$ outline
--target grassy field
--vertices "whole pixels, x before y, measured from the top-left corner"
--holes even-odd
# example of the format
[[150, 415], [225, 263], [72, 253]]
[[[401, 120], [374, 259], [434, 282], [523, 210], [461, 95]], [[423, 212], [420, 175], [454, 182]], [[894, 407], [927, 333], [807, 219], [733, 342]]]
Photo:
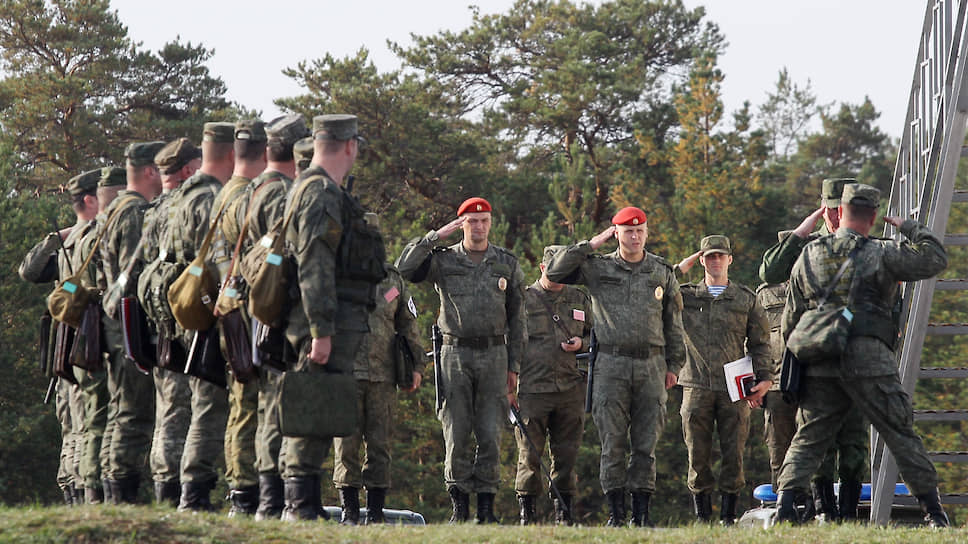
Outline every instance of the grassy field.
[[872, 529], [860, 526], [824, 526], [784, 527], [771, 530], [722, 528], [714, 526], [650, 529], [610, 529], [598, 527], [563, 528], [548, 526], [535, 527], [491, 526], [487, 527], [435, 525], [420, 527], [343, 527], [331, 522], [311, 523], [255, 522], [250, 519], [229, 519], [223, 514], [182, 514], [158, 507], [109, 506], [105, 507], [88, 506], [79, 508], [55, 507], [0, 508], [0, 543], [127, 543], [136, 544], [205, 543], [218, 544], [322, 542], [342, 543], [349, 542], [412, 544], [461, 542], [526, 543], [545, 541], [584, 543], [599, 542], [612, 544], [640, 542], [685, 543], [785, 543], [824, 544], [838, 542], [935, 544], [968, 542], [968, 529], [960, 528], [942, 531], [926, 529]]

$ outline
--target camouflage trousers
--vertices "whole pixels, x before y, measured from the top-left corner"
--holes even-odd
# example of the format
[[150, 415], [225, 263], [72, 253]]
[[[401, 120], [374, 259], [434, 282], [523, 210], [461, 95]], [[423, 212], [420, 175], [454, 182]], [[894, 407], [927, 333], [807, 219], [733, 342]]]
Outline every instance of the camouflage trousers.
[[[357, 380], [358, 401], [357, 410], [360, 427], [354, 435], [341, 438], [334, 438], [335, 460], [333, 479], [334, 485], [338, 488], [348, 487], [355, 488], [389, 488], [391, 484], [390, 475], [391, 454], [390, 449], [390, 433], [393, 422], [393, 406], [396, 400], [395, 384], [388, 382], [371, 382], [367, 380]], [[364, 446], [365, 456], [363, 463], [360, 462], [360, 446]]]
[[119, 480], [139, 475], [148, 455], [154, 425], [154, 394], [152, 377], [143, 373], [131, 362], [126, 360], [122, 347], [122, 337], [118, 322], [106, 317], [103, 320], [110, 358], [108, 362], [109, 421], [110, 433], [106, 432], [104, 440], [110, 442], [108, 470], [102, 472], [108, 479]]
[[189, 376], [181, 372], [175, 372], [156, 367], [153, 371], [156, 394], [155, 426], [149, 462], [153, 481], [161, 483], [180, 480], [180, 468], [186, 437], [191, 419], [191, 391], [189, 385]]
[[270, 371], [260, 372], [258, 402], [258, 417], [255, 448], [256, 454], [256, 466], [259, 473], [280, 474], [280, 452], [282, 440], [279, 415], [279, 397], [281, 389], [281, 375]]
[[231, 372], [229, 378], [228, 405], [228, 417], [225, 431], [224, 452], [226, 464], [226, 479], [231, 489], [239, 489], [258, 485], [258, 474], [256, 468], [256, 438], [258, 426], [258, 402], [260, 387], [258, 379], [245, 384], [237, 381]]
[[228, 411], [228, 390], [191, 375], [189, 381], [191, 396], [191, 418], [185, 441], [184, 449], [181, 459], [180, 471], [182, 483], [203, 483], [217, 480], [216, 468], [224, 454], [224, 441]]
[[[307, 476], [321, 476], [324, 462], [328, 456], [332, 438], [324, 439], [283, 436], [280, 452], [280, 461], [281, 471], [284, 478]], [[353, 372], [353, 362], [364, 335], [362, 332], [338, 330], [332, 338], [330, 358], [325, 366], [311, 361], [308, 357], [311, 342], [308, 338], [300, 343], [299, 360], [289, 372], [334, 372], [350, 374]], [[333, 407], [334, 410], [347, 410], [355, 407]]]
[[769, 449], [771, 473], [771, 481], [773, 489], [777, 489], [777, 479], [784, 457], [796, 431], [796, 420], [797, 404], [784, 402], [782, 391], [769, 391], [764, 398], [764, 439]]
[[537, 451], [533, 449], [519, 427], [515, 427], [515, 435], [518, 448], [517, 470], [515, 488], [518, 495], [540, 495], [545, 477], [539, 464], [547, 441], [549, 445], [551, 462], [550, 467], [552, 480], [561, 494], [574, 495], [577, 491], [577, 476], [575, 469], [584, 428], [584, 387], [576, 386], [569, 390], [551, 393], [538, 393], [520, 394], [518, 400], [521, 416], [531, 442]]
[[81, 407], [79, 388], [64, 379], [58, 379], [55, 394], [55, 412], [61, 427], [61, 440], [60, 457], [57, 474], [57, 484], [62, 489], [68, 489], [81, 485], [79, 466], [81, 438], [80, 431], [83, 414], [79, 411]]
[[109, 397], [107, 383], [107, 372], [103, 370], [91, 374], [83, 369], [75, 368], [75, 376], [78, 381], [78, 385], [82, 407], [82, 424], [80, 445], [79, 474], [81, 480], [77, 485], [94, 489], [101, 487], [102, 466], [107, 464], [107, 448], [103, 447], [106, 426]]
[[[444, 476], [446, 488], [456, 487], [465, 493], [497, 493], [500, 476], [499, 453], [498, 447], [500, 426], [504, 420], [507, 407], [507, 347], [502, 345], [479, 349], [444, 344], [441, 349], [444, 398], [438, 417], [442, 424], [445, 447]], [[472, 432], [477, 441], [472, 440]]]
[[834, 444], [825, 454], [823, 462], [817, 472], [813, 477], [814, 481], [822, 480], [837, 481], [838, 477], [841, 482], [864, 482], [868, 467], [869, 437], [869, 426], [862, 413], [855, 411], [851, 411], [844, 415], [843, 425], [837, 434]]
[[798, 428], [784, 460], [778, 480], [779, 490], [806, 490], [812, 476], [822, 463], [824, 454], [834, 442], [849, 412], [859, 410], [878, 431], [896, 458], [899, 471], [912, 494], [919, 495], [934, 491], [938, 482], [936, 469], [928, 457], [920, 437], [913, 431], [913, 411], [910, 399], [895, 374], [886, 376], [868, 376], [851, 379], [805, 376], [801, 384], [800, 402], [797, 417]]
[[635, 492], [654, 492], [656, 476], [654, 453], [657, 441], [664, 427], [667, 395], [665, 387], [666, 362], [662, 348], [654, 348], [647, 360], [599, 353], [594, 369], [593, 406], [592, 416], [598, 430], [601, 445], [600, 482], [604, 493], [624, 489]]
[[[688, 449], [689, 465], [687, 486], [693, 494], [708, 493], [717, 488], [722, 493], [738, 493], [745, 485], [743, 465], [743, 453], [749, 433], [750, 409], [746, 401], [731, 402], [728, 392], [689, 387], [683, 387], [683, 398], [680, 411], [684, 441]], [[713, 474], [713, 444], [714, 428], [718, 431], [721, 459], [718, 483]]]

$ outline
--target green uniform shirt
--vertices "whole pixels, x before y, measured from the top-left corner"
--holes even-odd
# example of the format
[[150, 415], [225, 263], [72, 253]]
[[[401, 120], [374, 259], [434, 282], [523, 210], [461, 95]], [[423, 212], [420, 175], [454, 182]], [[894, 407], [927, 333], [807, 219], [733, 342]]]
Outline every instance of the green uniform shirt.
[[[576, 363], [576, 354], [588, 350], [592, 325], [591, 312], [591, 302], [587, 294], [576, 288], [567, 285], [559, 292], [547, 290], [536, 280], [525, 292], [528, 338], [525, 356], [521, 362], [519, 381], [519, 392], [523, 394], [530, 393], [547, 393], [568, 391], [583, 383], [584, 379]], [[559, 344], [573, 337], [582, 337], [582, 349], [577, 352], [565, 352]]]
[[756, 291], [756, 299], [765, 312], [770, 329], [770, 353], [772, 378], [773, 384], [770, 391], [779, 391], [779, 382], [783, 353], [785, 345], [781, 332], [781, 324], [783, 311], [787, 296], [789, 281], [778, 284], [761, 284]]
[[[100, 244], [103, 271], [108, 288], [119, 280], [119, 276], [126, 270], [131, 260], [136, 258], [136, 251], [142, 235], [144, 214], [149, 205], [142, 195], [134, 191], [124, 190], [118, 193], [116, 197], [104, 211], [105, 218], [111, 218], [111, 223], [104, 226], [106, 231]], [[124, 279], [125, 283], [120, 293], [121, 297], [133, 295], [136, 291], [137, 281], [144, 263], [140, 256], [131, 269], [130, 276]], [[119, 208], [120, 210], [115, 217], [111, 217]], [[108, 316], [114, 318], [118, 316]]]
[[[251, 247], [267, 234], [277, 221], [283, 217], [286, 204], [286, 197], [292, 186], [293, 181], [282, 173], [271, 170], [267, 170], [254, 179], [247, 189], [245, 199], [249, 204], [248, 231], [247, 235], [248, 241], [244, 242], [243, 250]], [[240, 226], [245, 220], [246, 210], [240, 208], [241, 216], [237, 216]]]
[[354, 376], [358, 379], [373, 382], [393, 382], [395, 378], [394, 336], [398, 332], [407, 338], [414, 355], [416, 364], [415, 371], [422, 372], [420, 362], [424, 360], [420, 337], [416, 322], [416, 307], [399, 272], [392, 265], [387, 265], [387, 277], [377, 286], [376, 307], [369, 315], [370, 334], [365, 335], [354, 362]]

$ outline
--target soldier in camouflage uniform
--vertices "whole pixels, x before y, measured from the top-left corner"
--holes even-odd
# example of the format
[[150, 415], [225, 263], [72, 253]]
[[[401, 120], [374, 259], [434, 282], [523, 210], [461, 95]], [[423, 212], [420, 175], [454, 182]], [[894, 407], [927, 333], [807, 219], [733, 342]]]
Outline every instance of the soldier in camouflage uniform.
[[836, 360], [811, 361], [806, 367], [801, 384], [797, 430], [780, 471], [777, 520], [795, 522], [794, 493], [805, 488], [850, 411], [861, 411], [871, 422], [895, 456], [900, 474], [926, 514], [926, 519], [932, 526], [948, 526], [948, 520], [940, 504], [936, 471], [913, 427], [912, 404], [899, 379], [893, 347], [897, 335], [893, 313], [894, 305], [899, 295], [899, 282], [931, 278], [946, 268], [947, 257], [940, 239], [917, 221], [885, 216], [884, 221], [896, 227], [910, 241], [900, 242], [870, 238], [869, 233], [876, 221], [880, 191], [868, 185], [848, 183], [843, 190], [839, 229], [808, 244], [794, 266], [782, 328], [783, 338], [788, 339], [804, 312], [815, 307], [844, 261], [852, 251], [856, 252], [844, 275], [832, 289], [825, 303], [834, 308], [849, 303], [853, 315], [845, 353]]
[[[376, 308], [369, 315], [370, 333], [365, 336], [355, 359], [353, 373], [357, 380], [358, 395], [357, 414], [361, 426], [354, 435], [334, 439], [335, 459], [333, 482], [339, 491], [342, 508], [342, 523], [354, 525], [360, 522], [359, 489], [365, 486], [367, 495], [367, 524], [384, 522], [383, 510], [387, 491], [390, 486], [390, 437], [393, 420], [393, 406], [396, 402], [395, 365], [395, 334], [403, 335], [417, 359], [423, 353], [416, 322], [416, 307], [399, 272], [388, 263], [387, 278], [377, 286]], [[418, 368], [413, 371], [413, 385], [406, 392], [415, 392], [421, 383], [422, 375]], [[365, 463], [360, 463], [360, 445], [365, 448]], [[376, 214], [368, 214], [368, 221], [376, 222]]]
[[[443, 428], [446, 451], [444, 477], [453, 505], [452, 523], [467, 521], [469, 517], [469, 493], [477, 493], [477, 523], [499, 523], [492, 508], [500, 476], [498, 452], [499, 422], [503, 420], [506, 407], [502, 399], [505, 392], [512, 403], [516, 403], [517, 376], [526, 340], [523, 273], [514, 254], [487, 241], [491, 220], [491, 205], [482, 198], [470, 198], [459, 207], [456, 219], [406, 246], [396, 264], [403, 276], [411, 282], [431, 281], [440, 298], [439, 325], [443, 334], [441, 353], [443, 375], [435, 377], [442, 385], [444, 399], [438, 412]], [[435, 247], [436, 242], [459, 230], [463, 229], [464, 239], [449, 247]], [[476, 438], [476, 453], [471, 437], [472, 431]]]
[[[579, 289], [550, 281], [545, 272], [554, 254], [565, 246], [549, 246], [544, 249], [542, 262], [539, 266], [542, 274], [525, 292], [528, 338], [527, 349], [522, 361], [518, 392], [520, 410], [528, 437], [523, 435], [520, 428], [515, 429], [518, 451], [517, 475], [515, 486], [520, 507], [520, 519], [522, 526], [536, 522], [535, 502], [542, 489], [541, 459], [538, 452], [543, 452], [547, 436], [550, 443], [552, 478], [564, 502], [553, 496], [556, 523], [571, 525], [573, 498], [577, 490], [577, 478], [575, 467], [584, 429], [584, 379], [576, 364], [575, 353], [589, 345], [591, 329], [591, 303], [588, 295]], [[528, 438], [538, 451], [532, 451]]]
[[[157, 367], [152, 370], [156, 394], [155, 427], [149, 460], [154, 486], [155, 501], [177, 507], [181, 493], [180, 465], [191, 416], [191, 395], [188, 376], [182, 372]], [[143, 250], [146, 264], [159, 257], [162, 232], [167, 221], [171, 193], [196, 172], [201, 163], [201, 150], [187, 138], [180, 138], [169, 143], [156, 154], [154, 160], [161, 174], [162, 194], [154, 199], [145, 214], [145, 228], [143, 236]], [[181, 368], [185, 365], [183, 360], [174, 363], [171, 368]], [[172, 356], [184, 358], [184, 351], [175, 351]]]
[[[867, 464], [868, 440], [867, 423], [859, 411], [850, 412], [835, 442], [825, 456], [824, 462], [811, 481], [811, 487], [814, 503], [806, 512], [806, 518], [815, 512], [819, 521], [835, 521], [841, 517], [852, 519], [857, 517], [857, 505]], [[784, 283], [789, 279], [793, 264], [807, 243], [837, 230], [839, 223], [840, 196], [846, 184], [855, 181], [850, 178], [831, 178], [822, 182], [821, 207], [809, 216], [793, 231], [765, 252], [760, 268], [760, 279], [770, 284]], [[791, 440], [796, 428], [796, 406], [782, 405], [782, 396], [778, 392], [766, 400], [766, 420], [778, 445], [771, 448], [771, 465], [778, 469], [789, 443], [783, 436]], [[835, 472], [839, 472], [841, 483], [839, 509], [834, 493]], [[811, 232], [822, 215], [825, 223], [818, 232]], [[779, 383], [778, 372], [773, 382]]]
[[[111, 500], [115, 503], [134, 503], [137, 499], [141, 470], [149, 450], [153, 427], [154, 395], [152, 378], [126, 359], [122, 345], [123, 338], [118, 315], [106, 314], [103, 318], [104, 332], [110, 356], [108, 363], [108, 387], [110, 398], [108, 413], [108, 427], [110, 431], [104, 440], [109, 442], [109, 467], [105, 472]], [[107, 289], [119, 282], [121, 296], [133, 295], [142, 266], [137, 249], [142, 235], [143, 217], [149, 201], [161, 192], [159, 171], [153, 160], [156, 153], [164, 146], [164, 142], [130, 144], [125, 152], [127, 186], [104, 211], [108, 219], [100, 248]], [[133, 259], [134, 263], [129, 274], [123, 274]]]
[[[768, 327], [764, 310], [756, 301], [755, 294], [745, 286], [728, 279], [728, 271], [732, 258], [730, 240], [724, 235], [711, 235], [701, 239], [699, 259], [705, 270], [703, 282], [683, 284], [681, 288], [684, 308], [682, 314], [683, 326], [696, 350], [687, 351], [687, 362], [679, 377], [679, 384], [683, 386], [683, 398], [680, 411], [683, 433], [689, 456], [688, 486], [693, 495], [695, 512], [698, 522], [708, 522], [712, 514], [710, 492], [717, 486], [721, 494], [720, 520], [725, 526], [735, 523], [738, 493], [745, 485], [743, 466], [743, 453], [749, 433], [750, 408], [759, 406], [762, 398], [771, 386], [772, 370], [769, 365]], [[727, 391], [724, 365], [747, 356], [751, 357], [757, 381], [752, 395], [734, 403]], [[713, 445], [714, 427], [718, 431], [720, 450], [722, 456], [718, 484], [713, 475]], [[683, 272], [689, 271], [681, 264], [677, 267]]]
[[314, 152], [313, 139], [310, 137], [306, 137], [296, 142], [293, 147], [293, 152], [296, 168], [296, 175], [298, 175], [310, 165]]
[[[571, 246], [554, 257], [547, 269], [548, 280], [560, 283], [586, 285], [592, 300], [592, 310], [599, 350], [595, 365], [592, 415], [598, 429], [602, 447], [600, 481], [609, 503], [610, 513], [609, 526], [622, 526], [626, 517], [625, 489], [632, 493], [632, 526], [649, 526], [649, 503], [655, 488], [655, 446], [664, 424], [667, 389], [675, 385], [686, 356], [681, 314], [682, 297], [671, 265], [661, 258], [646, 252], [644, 248], [648, 233], [645, 213], [638, 208], [626, 207], [612, 218], [613, 225], [591, 239]], [[620, 249], [606, 256], [592, 253], [613, 237], [618, 239]]]
[[[362, 221], [363, 210], [342, 185], [357, 157], [362, 139], [359, 135], [356, 115], [319, 115], [313, 119], [314, 153], [312, 164], [295, 181], [286, 205], [286, 214], [293, 214], [286, 236], [296, 270], [291, 286], [296, 295], [287, 314], [286, 337], [299, 356], [284, 377], [288, 380], [299, 380], [305, 374], [322, 372], [348, 374], [353, 372], [353, 362], [368, 328], [367, 320], [370, 304], [375, 303], [375, 285], [385, 276], [382, 267], [385, 251], [378, 236], [369, 236]], [[281, 447], [285, 495], [284, 520], [316, 519], [321, 515], [320, 486], [322, 467], [332, 439], [284, 436]], [[345, 247], [342, 240], [350, 235], [360, 244], [355, 247]], [[365, 261], [380, 263], [380, 270], [364, 270]], [[341, 250], [357, 252], [358, 259], [343, 259]], [[294, 192], [304, 184], [305, 188], [298, 195]], [[353, 407], [340, 406], [335, 409], [345, 410]]]

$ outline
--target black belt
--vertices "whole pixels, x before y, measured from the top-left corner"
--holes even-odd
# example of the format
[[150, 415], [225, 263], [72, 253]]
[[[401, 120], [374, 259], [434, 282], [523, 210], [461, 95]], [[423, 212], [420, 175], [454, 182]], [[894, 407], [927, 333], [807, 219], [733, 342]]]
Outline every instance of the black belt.
[[495, 336], [461, 337], [445, 334], [443, 337], [443, 344], [476, 349], [487, 349], [493, 346], [504, 345], [508, 344], [505, 335]]
[[604, 353], [616, 356], [622, 356], [637, 359], [646, 359], [655, 354], [661, 353], [665, 350], [663, 346], [650, 346], [639, 348], [622, 347], [605, 344], [598, 344], [598, 353]]

